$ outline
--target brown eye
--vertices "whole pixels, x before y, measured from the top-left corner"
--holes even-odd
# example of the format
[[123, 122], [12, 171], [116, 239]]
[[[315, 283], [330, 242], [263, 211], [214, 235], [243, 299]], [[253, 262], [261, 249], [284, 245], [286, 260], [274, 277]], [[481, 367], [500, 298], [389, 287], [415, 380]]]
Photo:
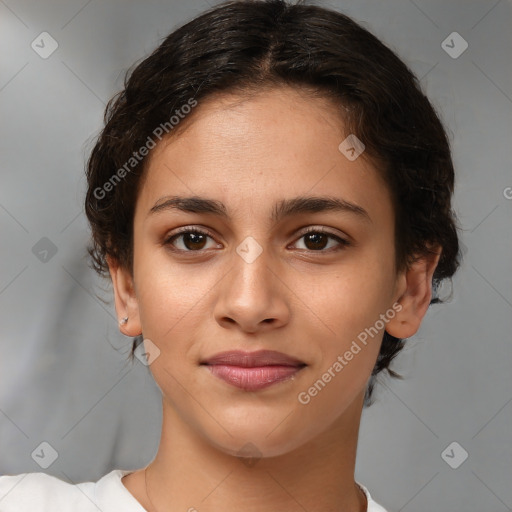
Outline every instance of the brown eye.
[[[207, 242], [207, 239], [212, 237], [207, 233], [197, 229], [189, 228], [167, 238], [164, 245], [170, 245], [176, 248], [176, 250], [186, 252], [194, 252], [203, 250]], [[181, 239], [182, 247], [176, 247], [175, 241]]]
[[308, 249], [315, 250], [319, 250], [324, 249], [328, 241], [329, 237], [323, 233], [309, 233], [303, 237], [305, 241], [305, 244]]
[[[338, 236], [324, 230], [316, 228], [308, 231], [302, 234], [299, 240], [303, 239], [304, 241], [305, 249], [316, 252], [330, 252], [330, 250], [338, 250], [351, 244], [347, 241]], [[338, 247], [333, 249], [331, 245], [326, 251], [326, 246], [328, 245], [329, 239], [336, 241], [338, 243]]]

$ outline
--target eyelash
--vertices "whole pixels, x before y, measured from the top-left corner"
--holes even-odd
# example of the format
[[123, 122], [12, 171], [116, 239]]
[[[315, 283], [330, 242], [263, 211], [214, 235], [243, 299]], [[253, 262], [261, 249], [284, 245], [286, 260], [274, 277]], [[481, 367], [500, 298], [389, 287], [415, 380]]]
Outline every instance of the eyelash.
[[[334, 239], [341, 245], [335, 248], [316, 250], [304, 250], [311, 253], [325, 253], [336, 252], [351, 245], [351, 243], [344, 239], [322, 228], [312, 228], [303, 232], [302, 232], [297, 241], [309, 234], [313, 233], [326, 235], [330, 238]], [[204, 231], [193, 227], [186, 227], [170, 236], [164, 241], [164, 245], [171, 246], [174, 240], [185, 234], [192, 233], [201, 235], [205, 235], [213, 239], [215, 238], [208, 231]], [[200, 253], [206, 250], [197, 250], [199, 251], [177, 249], [173, 247], [171, 250], [175, 252], [188, 253]]]

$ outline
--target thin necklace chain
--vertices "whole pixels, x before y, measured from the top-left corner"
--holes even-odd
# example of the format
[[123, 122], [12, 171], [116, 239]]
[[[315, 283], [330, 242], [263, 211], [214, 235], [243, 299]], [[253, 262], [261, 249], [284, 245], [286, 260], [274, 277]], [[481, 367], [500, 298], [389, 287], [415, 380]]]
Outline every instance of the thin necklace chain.
[[145, 469], [144, 471], [145, 485], [146, 494], [149, 501], [151, 505], [154, 510], [154, 512], [158, 512], [157, 508], [152, 501], [150, 497], [148, 492], [147, 481], [147, 470], [149, 466], [149, 464]]
[[[144, 469], [145, 487], [146, 495], [151, 505], [154, 510], [154, 512], [158, 512], [157, 508], [152, 501], [149, 495], [147, 484], [147, 470], [149, 467], [149, 465]], [[362, 496], [363, 496], [364, 500], [366, 506], [365, 506], [364, 510], [367, 511], [368, 503], [367, 499], [366, 494], [362, 488], [357, 484], [357, 488]]]

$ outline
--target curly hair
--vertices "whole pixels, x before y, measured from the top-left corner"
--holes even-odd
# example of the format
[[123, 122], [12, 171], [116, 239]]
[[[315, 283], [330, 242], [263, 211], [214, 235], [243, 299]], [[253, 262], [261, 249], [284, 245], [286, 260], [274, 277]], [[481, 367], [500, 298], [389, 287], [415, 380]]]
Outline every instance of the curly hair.
[[[177, 29], [167, 36], [156, 50], [125, 75], [124, 88], [108, 102], [104, 117], [105, 125], [97, 140], [87, 163], [88, 188], [84, 207], [93, 233], [88, 249], [93, 267], [100, 275], [108, 276], [107, 255], [133, 273], [133, 218], [137, 196], [144, 173], [147, 149], [154, 136], [176, 136], [192, 115], [174, 127], [169, 118], [183, 107], [218, 93], [250, 94], [267, 87], [288, 86], [306, 88], [342, 107], [339, 112], [346, 128], [365, 143], [365, 157], [370, 159], [390, 188], [395, 215], [395, 265], [397, 271], [405, 270], [416, 258], [428, 254], [432, 245], [442, 247], [442, 252], [433, 277], [433, 296], [430, 304], [443, 301], [436, 295], [441, 281], [452, 277], [461, 261], [455, 214], [450, 206], [454, 187], [454, 171], [447, 134], [434, 108], [422, 91], [418, 80], [403, 61], [377, 38], [350, 18], [336, 11], [303, 3], [291, 4], [286, 0], [231, 0], [215, 6]], [[389, 367], [405, 342], [385, 332], [378, 357], [366, 389], [365, 406], [370, 405], [376, 376], [385, 369], [391, 377], [403, 378]], [[141, 340], [140, 336], [133, 340], [131, 356]]]

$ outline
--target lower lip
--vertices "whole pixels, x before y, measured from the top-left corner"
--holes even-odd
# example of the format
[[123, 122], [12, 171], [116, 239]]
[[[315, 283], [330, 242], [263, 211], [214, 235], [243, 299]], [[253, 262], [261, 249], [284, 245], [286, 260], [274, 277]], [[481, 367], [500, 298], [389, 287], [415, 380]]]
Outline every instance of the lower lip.
[[279, 365], [256, 367], [243, 367], [227, 365], [207, 365], [208, 369], [217, 377], [238, 388], [248, 391], [254, 391], [263, 389], [279, 382], [285, 381], [300, 371], [304, 367], [300, 366], [287, 366]]

